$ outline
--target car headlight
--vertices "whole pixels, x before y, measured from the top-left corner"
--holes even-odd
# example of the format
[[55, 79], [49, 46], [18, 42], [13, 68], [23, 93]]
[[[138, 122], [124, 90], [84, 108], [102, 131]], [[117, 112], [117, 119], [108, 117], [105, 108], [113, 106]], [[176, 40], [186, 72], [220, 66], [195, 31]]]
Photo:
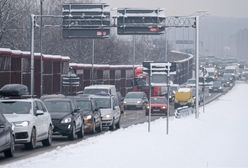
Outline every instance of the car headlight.
[[162, 109], [165, 109], [167, 107], [163, 106], [162, 105]]
[[13, 132], [15, 128], [15, 127], [14, 123], [11, 123], [11, 128]]
[[88, 120], [92, 119], [92, 115], [88, 115], [84, 118], [86, 118], [86, 120]]
[[146, 106], [147, 109], [151, 108], [148, 106], [150, 105]]
[[142, 101], [137, 101], [137, 104], [140, 104], [141, 102]]
[[111, 118], [113, 117], [109, 114], [108, 114], [103, 117], [107, 118]]
[[126, 104], [128, 102], [125, 101], [122, 103]]
[[70, 123], [72, 121], [71, 117], [67, 117], [65, 118], [60, 122], [64, 124], [65, 123]]
[[14, 127], [27, 127], [29, 125], [29, 121], [23, 121], [19, 122], [14, 122]]

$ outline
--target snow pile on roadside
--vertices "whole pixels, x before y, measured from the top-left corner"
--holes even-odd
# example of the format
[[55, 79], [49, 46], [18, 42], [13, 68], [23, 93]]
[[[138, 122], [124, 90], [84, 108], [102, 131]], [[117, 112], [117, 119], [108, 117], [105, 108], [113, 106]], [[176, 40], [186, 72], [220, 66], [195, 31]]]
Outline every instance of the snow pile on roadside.
[[169, 167], [197, 168], [206, 167], [231, 167], [235, 168], [240, 167], [248, 167], [248, 136], [247, 132], [248, 124], [248, 115], [246, 107], [248, 88], [248, 84], [237, 84], [231, 91], [217, 100], [206, 106], [205, 113], [201, 113], [199, 119], [195, 119], [193, 115], [183, 118], [170, 120], [170, 126], [169, 135], [166, 135], [166, 119], [160, 119], [151, 123], [151, 132], [147, 133], [147, 123], [133, 126], [125, 129], [121, 129], [113, 132], [106, 132], [105, 134], [87, 139], [75, 144], [64, 147], [30, 158], [3, 166], [9, 168], [52, 168], [56, 167], [63, 168], [74, 167], [97, 168], [117, 168], [138, 167], [145, 168], [156, 167], [160, 168]]

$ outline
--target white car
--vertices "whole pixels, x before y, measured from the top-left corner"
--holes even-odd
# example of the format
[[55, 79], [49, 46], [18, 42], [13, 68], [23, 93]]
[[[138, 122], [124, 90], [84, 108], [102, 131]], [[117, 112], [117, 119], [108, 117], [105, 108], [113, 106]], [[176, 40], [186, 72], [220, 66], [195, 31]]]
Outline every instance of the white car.
[[31, 149], [35, 148], [37, 141], [41, 141], [44, 146], [50, 146], [52, 142], [52, 135], [53, 127], [50, 115], [47, 110], [46, 106], [44, 104], [40, 99], [32, 98], [23, 99], [4, 99], [0, 100], [0, 112], [4, 114], [8, 121], [13, 124], [14, 128], [15, 140], [16, 143], [24, 144], [26, 149]]
[[97, 107], [100, 111], [101, 112], [102, 124], [103, 127], [108, 127], [112, 130], [117, 129], [115, 128], [120, 128], [120, 121], [121, 115], [120, 108], [118, 102], [118, 100], [113, 96], [94, 96], [93, 98], [96, 102]]

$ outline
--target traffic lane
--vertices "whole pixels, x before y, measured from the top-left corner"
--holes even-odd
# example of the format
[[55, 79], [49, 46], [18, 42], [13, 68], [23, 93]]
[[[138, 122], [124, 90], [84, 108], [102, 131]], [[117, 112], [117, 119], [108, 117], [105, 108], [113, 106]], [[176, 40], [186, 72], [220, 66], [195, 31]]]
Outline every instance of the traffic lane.
[[[125, 110], [121, 117], [121, 126], [122, 128], [126, 128], [132, 125], [134, 125], [142, 123], [148, 122], [148, 116], [145, 115], [145, 110]], [[172, 104], [170, 104], [170, 109], [169, 107], [170, 115], [170, 116], [174, 116], [174, 105]], [[161, 116], [157, 115], [155, 116], [151, 116], [151, 121], [153, 121], [162, 117], [167, 117], [165, 116]]]
[[0, 153], [0, 167], [9, 163], [11, 163], [28, 158], [42, 154], [46, 152], [49, 152], [56, 149], [56, 148], [66, 146], [71, 144], [75, 144], [79, 142], [94, 136], [97, 136], [102, 134], [108, 129], [104, 129], [104, 131], [100, 133], [92, 134], [86, 134], [84, 138], [82, 139], [70, 140], [65, 136], [58, 136], [53, 135], [53, 140], [52, 145], [47, 147], [43, 146], [41, 142], [37, 142], [37, 145], [35, 149], [31, 150], [29, 150], [25, 149], [23, 144], [15, 144], [16, 150], [13, 158], [5, 158], [3, 154], [4, 153]]
[[[57, 148], [58, 147], [62, 147], [67, 145], [76, 143], [81, 141], [81, 139], [77, 139], [73, 141], [68, 140], [67, 137], [59, 136], [53, 136], [53, 142], [51, 146], [49, 147], [43, 147], [41, 143], [37, 143], [37, 147], [33, 150], [28, 150], [24, 149], [24, 145], [18, 144], [16, 145], [16, 149], [15, 156], [12, 158], [5, 158], [3, 154], [1, 152], [0, 157], [0, 166], [6, 164], [13, 162], [36, 155], [42, 154], [42, 153], [51, 151]], [[126, 128], [132, 125], [148, 122], [148, 116], [145, 115], [145, 110], [125, 110], [121, 117], [121, 126], [122, 128]], [[212, 101], [222, 94], [220, 93], [210, 93], [206, 98], [206, 104]], [[170, 116], [174, 116], [174, 107], [173, 102], [170, 106]], [[94, 136], [101, 135], [102, 133], [94, 134], [93, 135], [87, 134], [83, 140]], [[157, 119], [161, 117], [162, 116], [152, 116], [151, 119], [152, 121]], [[231, 88], [227, 88], [224, 93], [228, 91]], [[108, 131], [108, 129], [104, 129], [103, 134], [106, 131]]]

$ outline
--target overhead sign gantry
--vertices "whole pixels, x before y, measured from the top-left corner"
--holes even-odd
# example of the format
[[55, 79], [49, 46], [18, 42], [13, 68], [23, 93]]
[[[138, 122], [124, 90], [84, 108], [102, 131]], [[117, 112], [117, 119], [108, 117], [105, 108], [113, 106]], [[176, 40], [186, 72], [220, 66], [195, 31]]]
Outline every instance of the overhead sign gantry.
[[122, 9], [117, 9], [117, 31], [118, 35], [156, 35], [163, 34], [165, 29], [164, 20], [165, 22], [165, 15], [162, 9], [138, 9], [128, 8], [124, 8]]
[[110, 26], [111, 22], [110, 11], [107, 7], [109, 6], [103, 3], [85, 3], [81, 4], [75, 3], [68, 3], [70, 4], [65, 4], [64, 3], [62, 12], [63, 14], [63, 37], [66, 38], [91, 38], [95, 39], [100, 38], [105, 38], [109, 37], [110, 31]]

